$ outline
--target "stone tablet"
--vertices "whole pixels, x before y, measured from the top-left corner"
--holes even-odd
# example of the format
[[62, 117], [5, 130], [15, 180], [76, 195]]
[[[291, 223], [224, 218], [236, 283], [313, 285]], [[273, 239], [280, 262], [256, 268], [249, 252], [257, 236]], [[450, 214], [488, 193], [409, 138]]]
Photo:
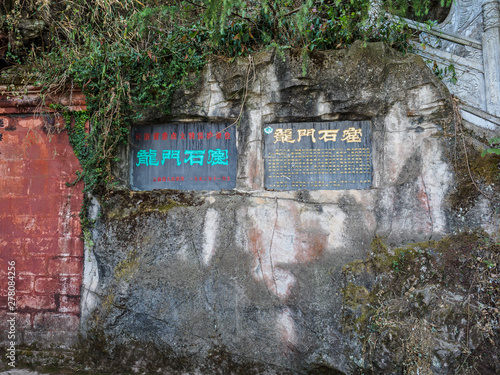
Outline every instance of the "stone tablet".
[[367, 189], [371, 187], [372, 174], [371, 157], [371, 121], [339, 121], [337, 122], [300, 123], [289, 123], [269, 124], [264, 127], [265, 188], [271, 190], [297, 190], [301, 189], [314, 190]]
[[170, 124], [133, 126], [131, 132], [131, 187], [135, 190], [170, 189], [195, 190], [214, 190], [231, 189], [235, 188], [237, 157], [235, 127], [220, 123], [172, 123]]

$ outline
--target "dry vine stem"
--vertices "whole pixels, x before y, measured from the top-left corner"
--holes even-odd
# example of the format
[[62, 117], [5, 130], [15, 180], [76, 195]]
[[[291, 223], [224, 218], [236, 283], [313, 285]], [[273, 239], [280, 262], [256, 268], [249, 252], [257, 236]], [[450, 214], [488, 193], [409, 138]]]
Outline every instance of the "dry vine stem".
[[244, 95], [242, 103], [239, 114], [235, 121], [222, 130], [223, 131], [224, 131], [231, 127], [235, 125], [240, 121], [248, 94], [248, 86], [250, 78], [250, 72], [252, 68], [253, 70], [253, 79], [255, 82], [255, 68], [253, 60], [253, 57], [249, 54], [248, 59], [249, 61], [246, 72], [246, 78]]
[[469, 178], [470, 176], [471, 181], [480, 194], [481, 194], [491, 201], [495, 201], [496, 199], [483, 191], [477, 184], [474, 179], [471, 171], [470, 166], [465, 139], [463, 128], [463, 124], [462, 117], [460, 111], [459, 105], [460, 101], [459, 99], [452, 95], [451, 99], [452, 99], [453, 110], [454, 110], [455, 133], [457, 136], [457, 126], [459, 126], [459, 129], [463, 147], [464, 151], [466, 165], [468, 170]]

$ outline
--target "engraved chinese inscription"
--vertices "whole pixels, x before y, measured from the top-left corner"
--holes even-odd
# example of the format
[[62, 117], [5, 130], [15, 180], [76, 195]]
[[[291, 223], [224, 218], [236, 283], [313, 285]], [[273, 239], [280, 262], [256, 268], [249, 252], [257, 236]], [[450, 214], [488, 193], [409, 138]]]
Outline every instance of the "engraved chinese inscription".
[[337, 122], [269, 124], [264, 128], [265, 182], [265, 188], [272, 190], [298, 190], [302, 189], [313, 190], [367, 189], [371, 187], [372, 166], [371, 161], [371, 125], [369, 121], [339, 121]]
[[228, 124], [202, 123], [167, 124], [132, 127], [131, 168], [131, 187], [137, 190], [168, 189], [197, 190], [215, 190], [230, 189], [235, 188], [237, 156], [235, 133], [234, 127], [228, 127]]

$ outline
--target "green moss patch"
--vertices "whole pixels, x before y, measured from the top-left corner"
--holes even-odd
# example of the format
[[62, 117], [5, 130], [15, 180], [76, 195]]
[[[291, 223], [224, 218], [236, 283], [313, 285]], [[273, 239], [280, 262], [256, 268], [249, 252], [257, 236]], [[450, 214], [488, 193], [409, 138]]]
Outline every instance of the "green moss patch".
[[[370, 254], [366, 259], [348, 264], [343, 269], [346, 283], [343, 289], [344, 303], [344, 327], [363, 347], [364, 370], [385, 371], [407, 374], [431, 373], [446, 365], [458, 373], [463, 372], [465, 365], [469, 369], [497, 366], [486, 362], [484, 342], [498, 342], [498, 309], [495, 304], [500, 294], [499, 268], [500, 260], [500, 247], [493, 238], [483, 233], [463, 233], [445, 238], [440, 241], [431, 241], [394, 248], [389, 247], [379, 237], [373, 240]], [[500, 354], [498, 346], [491, 346], [489, 356]]]
[[198, 206], [203, 202], [200, 198], [196, 198], [193, 193], [176, 191], [177, 190], [165, 190], [161, 192], [156, 191], [148, 192], [122, 191], [117, 191], [109, 193], [103, 200], [102, 206], [103, 218], [111, 221], [134, 217], [141, 214], [153, 212], [168, 213], [168, 211], [177, 207]]

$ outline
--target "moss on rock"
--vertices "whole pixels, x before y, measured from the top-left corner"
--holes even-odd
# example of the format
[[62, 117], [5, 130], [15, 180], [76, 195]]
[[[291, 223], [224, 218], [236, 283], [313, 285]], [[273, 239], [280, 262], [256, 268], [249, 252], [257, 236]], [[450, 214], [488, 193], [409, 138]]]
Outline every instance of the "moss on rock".
[[102, 206], [104, 219], [111, 221], [129, 218], [142, 214], [154, 212], [166, 213], [172, 209], [177, 207], [196, 206], [202, 203], [199, 197], [197, 199], [193, 193], [177, 191], [178, 190], [164, 190], [160, 191], [141, 192], [135, 191], [114, 191], [109, 193], [103, 200]]
[[[375, 238], [372, 243], [372, 250], [367, 259], [348, 264], [343, 270], [347, 283], [343, 290], [344, 300], [344, 327], [363, 348], [363, 362], [366, 370], [395, 372], [407, 374], [440, 373], [445, 368], [459, 372], [465, 360], [473, 368], [484, 368], [485, 355], [472, 358], [472, 353], [484, 347], [480, 343], [498, 339], [498, 311], [494, 303], [500, 293], [498, 274], [500, 258], [499, 245], [483, 233], [470, 232], [447, 237], [438, 242], [430, 241], [392, 249], [379, 238]], [[498, 356], [500, 348], [493, 346], [490, 353]]]

